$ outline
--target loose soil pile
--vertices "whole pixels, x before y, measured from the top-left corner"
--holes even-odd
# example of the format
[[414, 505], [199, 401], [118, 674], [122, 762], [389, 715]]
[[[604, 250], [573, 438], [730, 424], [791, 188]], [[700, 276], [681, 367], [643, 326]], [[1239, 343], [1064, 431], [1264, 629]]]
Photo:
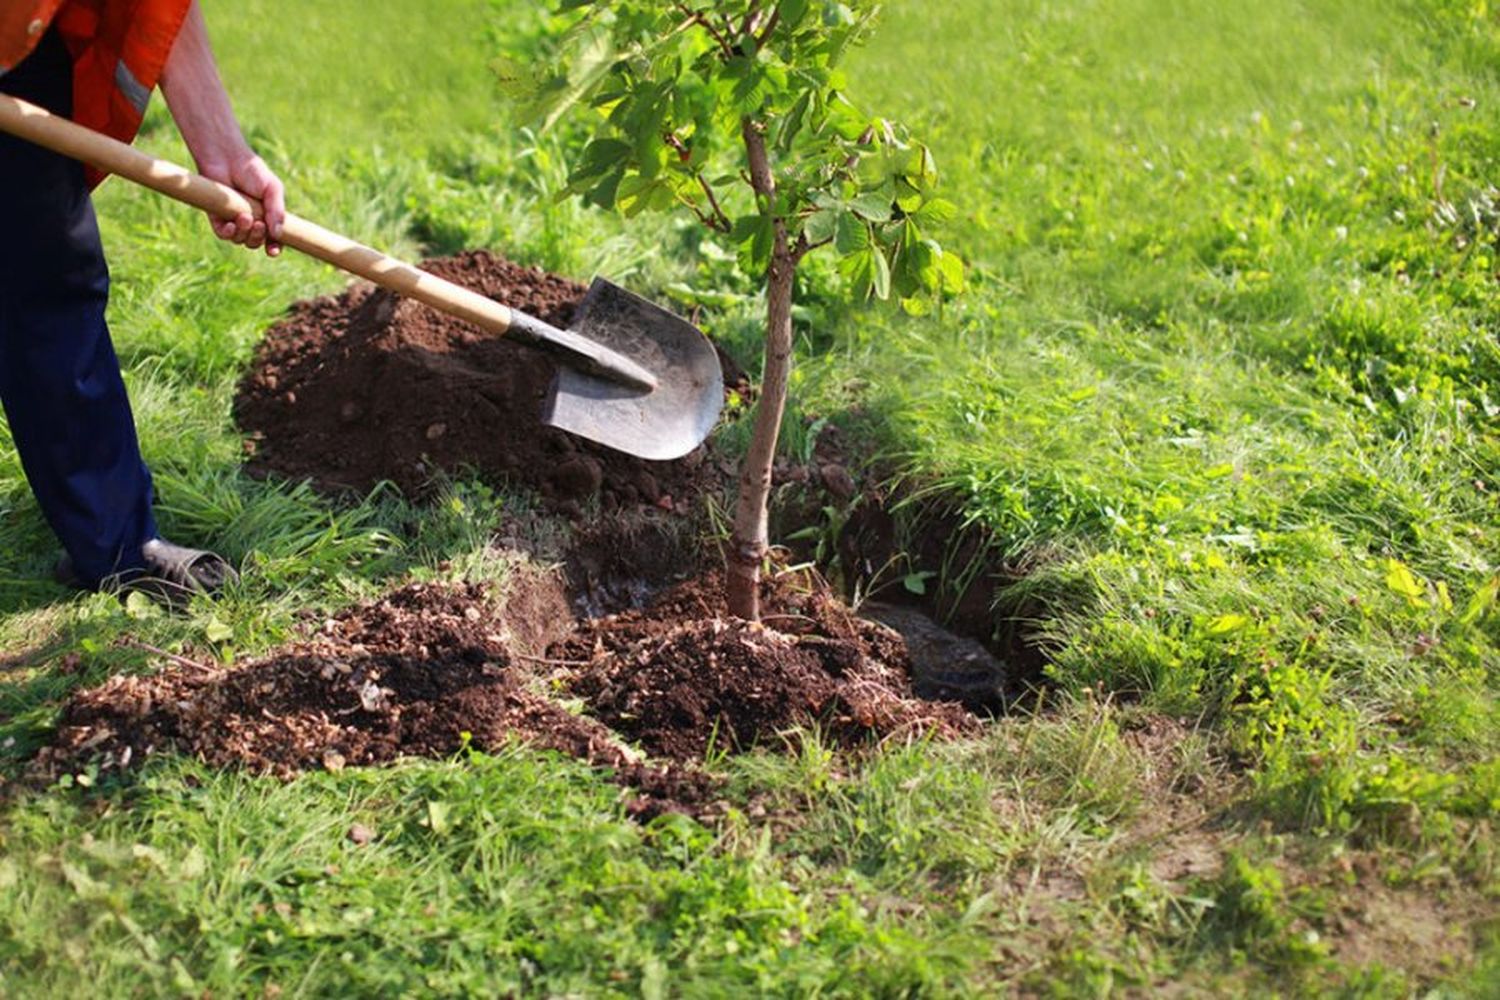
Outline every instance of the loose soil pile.
[[[784, 579], [770, 585], [765, 626], [722, 618], [718, 582], [710, 577], [676, 587], [646, 609], [585, 622], [539, 657], [519, 651], [512, 626], [479, 585], [414, 584], [323, 622], [313, 634], [266, 658], [228, 670], [179, 662], [152, 676], [121, 676], [73, 696], [64, 706], [53, 744], [38, 755], [33, 772], [46, 779], [95, 762], [105, 771], [127, 769], [162, 751], [190, 754], [211, 765], [290, 777], [299, 771], [385, 763], [402, 756], [445, 757], [468, 745], [484, 752], [516, 739], [612, 769], [617, 781], [639, 791], [628, 809], [641, 817], [671, 810], [713, 814], [715, 783], [695, 767], [707, 750], [783, 746], [781, 735], [796, 726], [817, 723], [838, 743], [968, 731], [976, 720], [957, 705], [915, 699], [904, 669], [905, 647], [895, 631], [858, 619], [822, 589], [797, 588]], [[584, 698], [587, 715], [574, 714], [538, 691], [558, 685]], [[648, 767], [625, 742], [628, 737], [664, 763]]]
[[[556, 370], [550, 357], [386, 291], [362, 283], [339, 295], [299, 303], [266, 336], [235, 400], [235, 419], [246, 433], [250, 472], [311, 480], [323, 488], [365, 491], [381, 480], [391, 480], [409, 494], [421, 495], [439, 473], [467, 470], [537, 489], [555, 507], [575, 506], [597, 494], [605, 507], [653, 505], [669, 510], [681, 507], [720, 472], [702, 449], [674, 462], [646, 462], [599, 447], [540, 424], [539, 415]], [[583, 285], [479, 251], [424, 262], [425, 270], [565, 328], [586, 291]]]
[[682, 760], [699, 759], [708, 749], [741, 750], [778, 741], [779, 735], [802, 723], [818, 722], [835, 741], [850, 745], [869, 739], [936, 733], [953, 735], [970, 729], [975, 718], [955, 704], [923, 701], [912, 693], [905, 643], [893, 629], [857, 617], [820, 585], [808, 586], [809, 580], [774, 579], [768, 587], [763, 625], [723, 617], [720, 579], [711, 575], [671, 589], [648, 608], [582, 623], [577, 634], [554, 647], [555, 655], [589, 662], [571, 687], [587, 701], [592, 713], [655, 755]]

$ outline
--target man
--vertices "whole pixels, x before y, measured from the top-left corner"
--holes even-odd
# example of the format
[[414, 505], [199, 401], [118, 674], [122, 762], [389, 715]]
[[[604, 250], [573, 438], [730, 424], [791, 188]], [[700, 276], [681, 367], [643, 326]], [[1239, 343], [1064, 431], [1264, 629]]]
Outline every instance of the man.
[[[214, 554], [174, 545], [159, 538], [152, 511], [152, 480], [139, 452], [132, 414], [105, 321], [108, 275], [89, 192], [101, 178], [82, 165], [12, 137], [0, 135], [0, 395], [18, 454], [42, 512], [65, 548], [58, 576], [79, 587], [163, 586], [172, 592], [213, 591], [235, 576], [232, 566]], [[197, 0], [0, 0], [0, 89], [127, 142], [134, 137], [152, 89], [157, 83], [200, 172], [262, 201], [266, 218], [211, 222], [218, 237], [276, 256], [284, 212], [282, 184], [246, 143], [220, 80]]]

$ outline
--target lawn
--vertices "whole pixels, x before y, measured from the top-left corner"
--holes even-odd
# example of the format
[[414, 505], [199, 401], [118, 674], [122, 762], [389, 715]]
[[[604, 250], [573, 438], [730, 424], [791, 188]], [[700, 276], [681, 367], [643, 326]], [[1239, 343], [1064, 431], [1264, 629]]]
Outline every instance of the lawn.
[[[712, 757], [730, 806], [722, 822], [627, 819], [618, 788], [576, 762], [525, 748], [274, 780], [168, 759], [123, 780], [82, 773], [39, 788], [25, 774], [69, 690], [164, 665], [146, 646], [224, 663], [261, 654], [323, 616], [410, 579], [503, 579], [516, 560], [495, 539], [539, 528], [531, 498], [460, 480], [420, 507], [385, 488], [360, 501], [247, 477], [229, 403], [259, 336], [294, 300], [343, 288], [340, 274], [292, 253], [274, 262], [223, 248], [192, 212], [111, 180], [96, 198], [115, 279], [111, 318], [169, 536], [214, 544], [247, 570], [229, 598], [170, 617], [143, 603], [70, 595], [49, 581], [56, 552], [7, 441], [0, 442], [0, 998], [78, 994], [993, 995], [1229, 994], [1494, 996], [1500, 989], [1500, 880], [1493, 827], [1500, 808], [1500, 260], [1500, 18], [1481, 0], [1091, 2], [893, 0], [848, 73], [856, 101], [908, 123], [931, 144], [958, 215], [940, 236], [968, 260], [970, 291], [926, 316], [844, 304], [832, 265], [815, 265], [801, 285], [788, 455], [806, 454], [813, 427], [836, 425], [856, 444], [862, 481], [890, 480], [905, 551], [864, 589], [981, 590], [996, 631], [1046, 654], [1035, 693], [972, 739], [838, 752], [815, 730], [787, 737], [791, 751]], [[582, 279], [596, 271], [689, 309], [754, 372], [759, 304], [733, 262], [705, 247], [691, 219], [622, 220], [560, 199], [577, 133], [527, 130], [495, 81], [494, 59], [533, 56], [553, 25], [536, 5], [490, 0], [203, 3], [246, 132], [287, 179], [294, 211], [403, 255], [484, 247]], [[780, 526], [831, 557], [848, 509]], [[158, 101], [141, 144], [185, 163], [185, 153]], [[741, 447], [743, 423], [719, 431], [723, 448]], [[938, 557], [914, 540], [951, 531]]]

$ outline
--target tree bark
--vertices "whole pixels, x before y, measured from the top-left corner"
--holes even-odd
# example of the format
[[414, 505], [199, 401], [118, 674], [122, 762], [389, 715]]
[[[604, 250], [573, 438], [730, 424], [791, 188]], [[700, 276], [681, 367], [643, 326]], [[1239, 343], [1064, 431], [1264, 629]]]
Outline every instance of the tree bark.
[[[768, 507], [776, 448], [785, 407], [791, 365], [793, 280], [798, 257], [788, 241], [785, 219], [773, 215], [774, 243], [767, 274], [767, 322], [763, 374], [750, 444], [740, 472], [727, 570], [726, 598], [730, 614], [755, 622], [760, 619], [759, 592], [761, 569], [768, 547]], [[752, 185], [767, 211], [775, 212], [775, 187], [762, 132], [756, 123], [746, 118], [741, 125], [748, 156]]]

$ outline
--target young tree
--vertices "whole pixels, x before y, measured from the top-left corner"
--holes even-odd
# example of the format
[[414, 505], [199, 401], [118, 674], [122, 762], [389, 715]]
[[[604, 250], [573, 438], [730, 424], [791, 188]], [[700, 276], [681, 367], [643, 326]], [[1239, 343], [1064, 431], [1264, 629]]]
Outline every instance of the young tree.
[[547, 126], [578, 104], [592, 109], [594, 134], [578, 158], [567, 190], [590, 203], [633, 215], [681, 206], [719, 238], [738, 248], [742, 266], [765, 281], [767, 311], [763, 376], [749, 449], [740, 473], [728, 569], [727, 601], [732, 615], [759, 619], [759, 577], [768, 546], [767, 507], [792, 358], [792, 310], [795, 272], [806, 254], [825, 248], [836, 254], [852, 296], [884, 300], [894, 297], [917, 313], [931, 296], [959, 292], [964, 284], [963, 263], [926, 234], [926, 227], [952, 216], [954, 206], [932, 194], [938, 176], [931, 152], [892, 121], [864, 114], [848, 100], [840, 64], [851, 48], [869, 33], [879, 7], [873, 0], [563, 0], [563, 9], [580, 16], [565, 40], [559, 71], [539, 86], [537, 115]]

